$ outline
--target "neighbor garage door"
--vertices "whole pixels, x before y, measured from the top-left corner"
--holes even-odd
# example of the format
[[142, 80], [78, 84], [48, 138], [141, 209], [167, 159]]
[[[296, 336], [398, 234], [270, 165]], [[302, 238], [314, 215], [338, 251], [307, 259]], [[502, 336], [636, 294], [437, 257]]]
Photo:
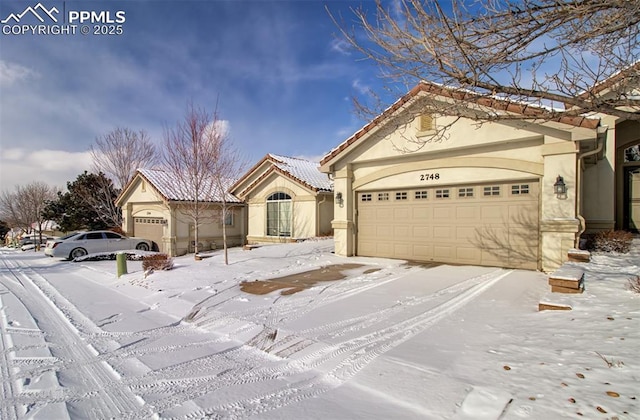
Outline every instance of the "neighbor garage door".
[[539, 185], [537, 181], [516, 181], [518, 182], [451, 186], [414, 189], [400, 189], [385, 191], [358, 191], [357, 196], [357, 255], [383, 257], [462, 264], [484, 265], [534, 269], [538, 269], [539, 203]]
[[137, 217], [134, 220], [134, 236], [151, 240], [157, 244], [159, 248], [162, 246], [163, 228], [165, 220], [161, 218]]

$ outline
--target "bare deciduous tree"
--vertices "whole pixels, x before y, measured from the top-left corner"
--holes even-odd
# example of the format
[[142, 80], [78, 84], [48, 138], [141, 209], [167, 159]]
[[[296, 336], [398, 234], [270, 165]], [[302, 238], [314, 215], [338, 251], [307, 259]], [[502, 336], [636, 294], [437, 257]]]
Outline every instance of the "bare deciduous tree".
[[94, 172], [98, 173], [102, 172], [113, 180], [117, 188], [122, 189], [135, 174], [136, 169], [153, 166], [157, 161], [157, 154], [156, 149], [149, 136], [144, 130], [136, 131], [126, 128], [117, 128], [104, 135], [95, 139], [95, 146], [91, 147], [90, 152], [92, 159]]
[[[375, 11], [370, 14], [363, 7], [355, 11], [357, 25], [351, 28], [334, 18], [342, 33], [354, 48], [381, 67], [382, 76], [388, 79], [386, 91], [396, 97], [421, 79], [473, 92], [484, 97], [498, 98], [516, 103], [526, 102], [544, 106], [545, 113], [536, 113], [536, 119], [557, 119], [563, 107], [568, 109], [562, 115], [579, 115], [590, 112], [599, 112], [634, 120], [640, 119], [640, 96], [636, 94], [640, 75], [638, 39], [640, 31], [640, 2], [623, 0], [494, 0], [481, 2], [470, 0], [397, 0], [390, 4], [377, 0]], [[381, 111], [383, 92], [376, 92], [364, 101], [356, 100], [356, 108], [369, 118]], [[518, 117], [502, 113], [489, 116], [493, 119]], [[458, 111], [452, 107], [445, 112], [451, 115], [460, 115]], [[488, 116], [476, 114], [480, 121]], [[442, 112], [442, 102], [435, 109]], [[525, 114], [518, 118], [532, 118]]]
[[229, 135], [228, 128], [217, 119], [208, 126], [207, 136], [212, 143], [214, 147], [213, 159], [210, 163], [211, 176], [217, 191], [221, 192], [218, 204], [220, 211], [220, 222], [222, 226], [224, 257], [225, 264], [228, 265], [228, 257], [227, 234], [226, 230], [228, 217], [235, 207], [239, 205], [238, 201], [227, 192], [229, 188], [245, 171], [247, 163], [233, 143]]
[[199, 227], [208, 219], [206, 210], [223, 195], [212, 178], [212, 163], [217, 158], [219, 132], [211, 127], [215, 127], [219, 121], [217, 111], [212, 114], [201, 108], [195, 107], [191, 102], [187, 108], [184, 118], [172, 128], [166, 128], [164, 134], [164, 146], [161, 159], [163, 167], [173, 178], [173, 194], [183, 200], [179, 210], [194, 226], [194, 248], [196, 257], [198, 253]]
[[34, 230], [33, 225], [39, 234], [39, 243], [42, 243], [42, 230], [46, 221], [43, 215], [43, 211], [49, 201], [54, 200], [57, 194], [57, 189], [42, 182], [35, 181], [25, 186], [16, 186], [15, 191], [13, 192], [4, 191], [0, 197], [0, 206], [2, 213], [2, 219], [7, 221], [11, 226], [19, 228], [28, 233]]

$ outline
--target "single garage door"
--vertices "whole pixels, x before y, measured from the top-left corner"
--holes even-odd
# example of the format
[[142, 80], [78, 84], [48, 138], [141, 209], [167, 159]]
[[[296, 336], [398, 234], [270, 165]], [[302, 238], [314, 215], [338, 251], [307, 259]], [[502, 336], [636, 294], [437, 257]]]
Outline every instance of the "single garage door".
[[151, 240], [156, 243], [159, 248], [162, 246], [163, 228], [166, 221], [162, 218], [136, 217], [134, 220], [134, 236]]
[[357, 254], [363, 256], [384, 257], [424, 261], [534, 269], [538, 268], [539, 220], [539, 184], [537, 180], [502, 183], [461, 185], [413, 189], [400, 189], [385, 191], [361, 191], [357, 193]]

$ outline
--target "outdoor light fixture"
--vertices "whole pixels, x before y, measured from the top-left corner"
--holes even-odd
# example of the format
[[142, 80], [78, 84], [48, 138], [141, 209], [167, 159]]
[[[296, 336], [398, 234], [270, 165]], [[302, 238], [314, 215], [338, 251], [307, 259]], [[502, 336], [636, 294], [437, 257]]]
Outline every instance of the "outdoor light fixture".
[[339, 206], [342, 206], [343, 204], [343, 199], [342, 194], [341, 192], [337, 192], [336, 195], [336, 201]]
[[558, 175], [556, 181], [553, 186], [554, 188], [554, 193], [559, 197], [565, 195], [567, 191], [567, 189], [566, 185], [562, 176]]

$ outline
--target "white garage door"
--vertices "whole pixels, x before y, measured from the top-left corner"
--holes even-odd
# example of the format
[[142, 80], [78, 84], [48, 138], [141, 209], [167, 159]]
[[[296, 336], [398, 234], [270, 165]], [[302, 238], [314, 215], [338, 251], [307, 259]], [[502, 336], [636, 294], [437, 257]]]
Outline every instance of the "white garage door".
[[516, 181], [518, 182], [451, 186], [427, 188], [381, 191], [362, 191], [357, 193], [357, 255], [396, 258], [412, 260], [534, 269], [538, 269], [539, 217], [539, 185], [537, 181]]
[[161, 218], [135, 217], [134, 220], [134, 236], [151, 240], [156, 243], [160, 249], [162, 245], [163, 227], [166, 221]]

